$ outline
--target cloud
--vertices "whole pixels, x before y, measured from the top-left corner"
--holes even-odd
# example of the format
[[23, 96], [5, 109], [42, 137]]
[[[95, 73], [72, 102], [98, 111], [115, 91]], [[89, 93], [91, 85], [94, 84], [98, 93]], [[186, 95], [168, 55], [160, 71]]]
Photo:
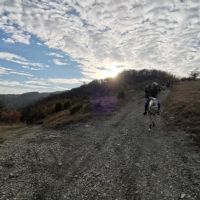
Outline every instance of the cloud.
[[29, 35], [23, 35], [19, 33], [18, 34], [16, 33], [12, 33], [11, 37], [1, 39], [6, 43], [10, 43], [13, 44], [18, 42], [19, 43], [23, 43], [28, 45], [30, 44], [30, 40], [31, 36]]
[[32, 80], [28, 80], [24, 82], [23, 87], [25, 87], [29, 89], [29, 90], [33, 89], [37, 90], [41, 92], [42, 91], [52, 91], [52, 89], [53, 87], [55, 92], [56, 91], [68, 90], [75, 86], [85, 83], [89, 82], [90, 80], [82, 78], [81, 79], [75, 78], [68, 79], [54, 78], [45, 79], [37, 78], [33, 78]]
[[[4, 13], [0, 18], [0, 28], [11, 35], [13, 40], [24, 42], [30, 40], [30, 35], [34, 35], [51, 48], [61, 50], [67, 54], [81, 65], [83, 75], [87, 78], [102, 78], [104, 75], [99, 68], [103, 67], [107, 70], [115, 68], [117, 66], [122, 66], [126, 69], [132, 68], [136, 69], [145, 68], [153, 68], [170, 70], [179, 75], [185, 75], [190, 68], [197, 68], [200, 57], [199, 51], [200, 47], [200, 19], [199, 15], [200, 7], [200, 1], [187, 1], [173, 0], [160, 1], [146, 0], [142, 1], [120, 0], [97, 1], [93, 0], [80, 1], [74, 0], [64, 1], [56, 0], [52, 2], [42, 1], [37, 0], [33, 1], [29, 0], [23, 2], [16, 0], [10, 1], [6, 0], [2, 0], [0, 4], [0, 12]], [[193, 51], [193, 59], [188, 59]], [[20, 37], [27, 38], [23, 41]]]
[[2, 59], [8, 61], [15, 62], [19, 64], [20, 64], [27, 61], [26, 59], [22, 57], [11, 53], [5, 52], [0, 52], [0, 59]]
[[32, 74], [23, 72], [11, 71], [10, 74], [12, 74], [20, 76], [33, 77], [33, 75]]
[[31, 70], [34, 71], [38, 71], [42, 69], [37, 67], [32, 67], [24, 65], [20, 66], [25, 69]]
[[0, 88], [1, 94], [16, 94], [30, 92], [34, 91], [45, 92], [52, 92], [52, 86], [54, 87], [55, 91], [61, 91], [69, 89], [67, 87], [63, 87], [58, 85], [58, 86], [50, 84], [51, 83], [45, 84], [45, 80], [36, 79], [32, 81], [25, 81], [24, 83], [17, 81], [10, 80], [6, 80], [0, 79]]
[[18, 76], [33, 77], [33, 75], [29, 73], [26, 73], [22, 71], [16, 71], [12, 69], [4, 67], [0, 67], [0, 76], [3, 75], [9, 75], [13, 74]]
[[64, 56], [58, 53], [51, 52], [53, 53], [49, 53], [45, 54], [47, 55], [59, 58], [63, 58]]
[[57, 65], [66, 65], [68, 64], [64, 62], [59, 59], [53, 59], [53, 63]]
[[22, 84], [21, 83], [17, 81], [5, 80], [0, 80], [0, 85], [2, 86], [9, 87], [22, 86]]
[[24, 66], [28, 65], [34, 67], [41, 68], [45, 68], [49, 66], [41, 63], [33, 63], [29, 61], [25, 58], [21, 56], [19, 56], [15, 54], [7, 52], [0, 52], [0, 59], [5, 60], [7, 61], [16, 63], [22, 65], [26, 65]]
[[11, 69], [3, 67], [0, 67], [0, 75], [7, 74], [8, 74]]
[[7, 39], [3, 38], [2, 40], [6, 43], [14, 44], [16, 42], [11, 38], [5, 38]]
[[70, 79], [66, 79], [54, 78], [50, 78], [52, 79], [48, 79], [49, 84], [50, 83], [57, 84], [65, 84], [69, 85], [74, 84], [83, 84], [85, 82], [89, 82], [90, 80], [82, 78], [80, 79], [76, 78]]
[[35, 80], [26, 81], [26, 84], [30, 85], [41, 86], [46, 86], [44, 87], [49, 86], [50, 86], [50, 83], [46, 80], [37, 79]]

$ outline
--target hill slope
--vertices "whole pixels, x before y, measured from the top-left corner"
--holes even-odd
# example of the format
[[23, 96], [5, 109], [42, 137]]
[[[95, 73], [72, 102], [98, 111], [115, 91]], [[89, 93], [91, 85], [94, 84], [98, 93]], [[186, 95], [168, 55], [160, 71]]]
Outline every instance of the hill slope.
[[168, 116], [168, 121], [170, 125], [174, 125], [183, 130], [187, 131], [193, 138], [198, 144], [200, 147], [200, 80], [195, 80], [197, 81], [185, 81], [179, 82], [179, 84], [174, 85], [174, 86], [168, 99], [167, 98], [166, 106], [166, 110], [168, 113], [167, 118]]
[[4, 95], [0, 95], [0, 101], [6, 108], [11, 109], [20, 109], [36, 102], [37, 101], [41, 100], [43, 98], [48, 96], [49, 95], [48, 93], [30, 92], [31, 93], [26, 93], [17, 95], [11, 94]]
[[[118, 99], [124, 98], [128, 97], [131, 91], [143, 90], [145, 85], [154, 81], [165, 84], [167, 80], [175, 80], [174, 76], [165, 72], [161, 71], [153, 70], [140, 70], [142, 71], [129, 70], [121, 73], [115, 78], [110, 78], [102, 80], [95, 80], [91, 82], [86, 85], [83, 85], [70, 91], [64, 92], [56, 95], [52, 95], [42, 100], [31, 106], [29, 106], [22, 110], [22, 117], [24, 121], [31, 123], [39, 121], [43, 123], [45, 118], [51, 117], [50, 121], [58, 121], [58, 116], [60, 121], [64, 121], [66, 122], [68, 118], [73, 121], [71, 114], [76, 118], [81, 119], [80, 115], [84, 115], [88, 113], [95, 112], [93, 113], [109, 112], [113, 110], [118, 104]], [[58, 112], [63, 112], [62, 114], [58, 114]], [[54, 120], [53, 115], [55, 115], [55, 120]], [[63, 116], [64, 120], [60, 117]], [[75, 116], [79, 114], [79, 117]]]

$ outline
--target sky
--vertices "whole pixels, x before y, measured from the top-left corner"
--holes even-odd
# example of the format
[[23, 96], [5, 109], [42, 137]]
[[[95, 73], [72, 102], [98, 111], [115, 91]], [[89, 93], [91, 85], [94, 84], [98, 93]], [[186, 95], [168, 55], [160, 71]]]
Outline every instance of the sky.
[[200, 0], [83, 0], [56, 0], [52, 1], [46, 0], [0, 0], [0, 94], [15, 93], [21, 93], [34, 91], [47, 92], [67, 90], [88, 82], [94, 79], [100, 79], [114, 76], [121, 71], [131, 69], [155, 69], [164, 70], [173, 73], [178, 76], [187, 76], [189, 72], [195, 69], [199, 69], [200, 61]]

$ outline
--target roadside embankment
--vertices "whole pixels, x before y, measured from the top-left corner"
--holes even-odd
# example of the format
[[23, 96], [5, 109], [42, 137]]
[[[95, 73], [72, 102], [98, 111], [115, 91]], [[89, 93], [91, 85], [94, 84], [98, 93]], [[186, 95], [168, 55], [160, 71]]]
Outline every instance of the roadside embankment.
[[183, 81], [178, 84], [174, 86], [170, 94], [167, 99], [166, 104], [166, 109], [165, 109], [168, 114], [167, 117], [169, 118], [168, 122], [185, 131], [192, 136], [196, 144], [197, 143], [200, 147], [200, 80], [195, 80], [197, 81]]

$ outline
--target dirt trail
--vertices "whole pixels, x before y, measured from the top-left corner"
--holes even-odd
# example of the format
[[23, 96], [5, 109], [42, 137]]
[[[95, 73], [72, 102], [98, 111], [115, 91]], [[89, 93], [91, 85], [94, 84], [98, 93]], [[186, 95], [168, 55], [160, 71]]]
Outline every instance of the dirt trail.
[[165, 130], [162, 120], [158, 119], [156, 129], [149, 133], [148, 130], [148, 119], [142, 115], [143, 109], [143, 101], [140, 97], [133, 99], [114, 116], [90, 120], [88, 123], [80, 123], [68, 126], [60, 130], [44, 130], [39, 126], [23, 128], [20, 137], [14, 137], [1, 144], [0, 151], [0, 199], [16, 199], [20, 200], [31, 199], [36, 199], [40, 200], [44, 199], [59, 200], [67, 199], [72, 200], [77, 199], [94, 200], [96, 199], [103, 200], [174, 200], [179, 199], [200, 200], [200, 156], [197, 149], [190, 144], [191, 140], [186, 134], [179, 131], [174, 132]]

